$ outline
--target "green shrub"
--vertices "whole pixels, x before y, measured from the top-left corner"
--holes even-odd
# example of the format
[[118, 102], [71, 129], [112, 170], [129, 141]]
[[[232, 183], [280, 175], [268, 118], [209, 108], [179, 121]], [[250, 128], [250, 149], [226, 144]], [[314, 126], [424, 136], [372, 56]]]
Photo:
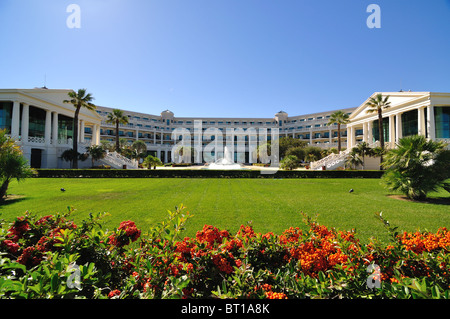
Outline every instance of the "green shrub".
[[375, 216], [382, 221], [391, 235], [392, 241], [388, 243], [373, 241], [366, 245], [361, 244], [354, 231], [341, 231], [321, 225], [304, 214], [307, 230], [291, 227], [279, 235], [255, 233], [250, 225], [242, 225], [235, 235], [207, 224], [192, 238], [181, 238], [184, 226], [191, 216], [182, 205], [169, 214], [168, 218], [144, 234], [132, 221], [124, 221], [113, 231], [103, 231], [100, 221], [104, 214], [93, 216], [78, 226], [68, 219], [71, 212], [38, 218], [28, 213], [18, 218], [11, 225], [0, 224], [0, 298], [32, 298], [36, 299], [77, 298], [128, 298], [132, 299], [201, 298], [293, 299], [304, 298], [347, 298], [450, 299], [450, 275], [448, 268], [450, 261], [450, 232], [444, 227], [435, 232], [398, 233], [379, 213]]
[[383, 177], [383, 181], [388, 189], [401, 192], [411, 199], [418, 200], [424, 200], [429, 192], [436, 191], [440, 188], [450, 189], [450, 184], [446, 181], [450, 176], [450, 151], [445, 150], [446, 144], [439, 142], [428, 140], [423, 136], [416, 135], [400, 139], [397, 147], [387, 152], [382, 166], [386, 168], [386, 172]]
[[310, 170], [286, 171], [281, 170], [273, 174], [262, 174], [257, 170], [211, 170], [203, 169], [191, 170], [187, 169], [159, 170], [121, 170], [113, 169], [107, 170], [85, 169], [87, 170], [80, 169], [76, 170], [66, 169], [38, 169], [36, 177], [45, 178], [381, 178], [384, 172], [380, 171], [339, 171], [341, 170], [319, 171]]

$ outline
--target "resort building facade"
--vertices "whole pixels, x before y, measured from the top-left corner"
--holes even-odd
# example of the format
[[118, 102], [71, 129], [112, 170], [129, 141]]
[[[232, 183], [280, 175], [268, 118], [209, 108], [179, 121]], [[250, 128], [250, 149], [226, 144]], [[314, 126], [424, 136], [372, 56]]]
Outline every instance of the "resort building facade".
[[450, 93], [420, 92], [404, 92], [376, 92], [364, 102], [351, 114], [350, 119], [351, 123], [347, 126], [348, 136], [352, 137], [348, 140], [348, 147], [352, 148], [359, 142], [364, 141], [370, 144], [379, 140], [378, 113], [368, 113], [367, 101], [371, 98], [375, 98], [377, 94], [381, 93], [384, 97], [389, 96], [390, 106], [386, 109], [382, 110], [383, 120], [383, 130], [386, 147], [394, 148], [397, 141], [405, 136], [418, 135], [422, 135], [432, 140], [441, 140], [450, 144]]
[[[337, 148], [337, 125], [328, 125], [330, 117], [336, 110], [325, 112], [291, 116], [281, 110], [272, 118], [211, 118], [176, 117], [171, 111], [165, 110], [158, 115], [122, 110], [130, 121], [119, 126], [119, 136], [129, 144], [139, 139], [145, 142], [148, 153], [158, 157], [163, 163], [174, 162], [176, 155], [171, 153], [182, 137], [171, 133], [183, 128], [192, 134], [190, 141], [192, 146], [199, 145], [204, 148], [213, 142], [218, 143], [214, 134], [210, 134], [212, 127], [224, 135], [220, 142], [222, 146], [231, 142], [235, 149], [242, 146], [245, 151], [239, 159], [235, 153], [234, 161], [244, 163], [255, 163], [249, 144], [252, 136], [247, 136], [242, 140], [226, 134], [231, 130], [249, 131], [253, 129], [266, 131], [269, 140], [272, 131], [277, 131], [279, 137], [287, 136], [302, 140], [313, 146], [324, 148]], [[62, 152], [72, 148], [74, 106], [63, 101], [68, 99], [68, 93], [73, 90], [59, 90], [43, 88], [33, 89], [0, 89], [0, 129], [6, 129], [18, 142], [23, 149], [24, 155], [34, 168], [68, 168], [70, 164], [61, 158]], [[390, 95], [391, 107], [383, 111], [383, 125], [385, 140], [390, 147], [394, 147], [399, 138], [410, 135], [421, 134], [433, 140], [442, 140], [450, 142], [450, 93], [416, 92], [383, 92], [384, 96]], [[107, 117], [114, 109], [98, 105], [95, 111], [82, 109], [79, 116], [79, 152], [83, 153], [91, 144], [98, 145], [103, 141], [115, 142], [116, 126], [107, 122]], [[367, 113], [367, 103], [370, 97], [358, 107], [341, 109], [345, 113], [349, 114], [350, 124], [341, 126], [341, 144], [343, 149], [350, 149], [364, 140], [370, 144], [378, 141], [377, 113]], [[332, 156], [317, 164], [316, 167], [327, 166], [330, 170], [339, 165], [337, 158]], [[129, 168], [133, 167], [132, 162], [117, 155], [110, 158], [119, 169], [122, 163], [129, 164]], [[224, 155], [214, 151], [211, 158], [202, 158], [200, 162], [212, 162]], [[194, 130], [201, 124], [201, 141], [195, 140]], [[90, 167], [90, 161], [80, 162], [79, 167]], [[346, 154], [338, 155], [344, 158]], [[377, 96], [375, 92], [371, 97]]]
[[[235, 136], [227, 136], [227, 131], [241, 129], [244, 133], [253, 128], [257, 131], [261, 129], [267, 129], [267, 139], [270, 140], [272, 130], [277, 129], [279, 137], [292, 137], [304, 141], [310, 145], [323, 148], [337, 148], [337, 125], [327, 126], [332, 111], [290, 117], [286, 112], [280, 111], [272, 118], [218, 118], [206, 117], [202, 118], [176, 117], [173, 112], [166, 110], [159, 115], [139, 113], [123, 110], [124, 115], [128, 116], [129, 124], [119, 124], [119, 136], [131, 143], [136, 140], [141, 140], [145, 142], [149, 153], [159, 158], [165, 163], [174, 161], [172, 151], [175, 144], [180, 144], [179, 137], [174, 139], [172, 135], [173, 131], [180, 128], [189, 130], [192, 134], [190, 146], [194, 147], [195, 143], [201, 143], [195, 140], [194, 132], [195, 124], [200, 122], [202, 133], [201, 146], [205, 147], [217, 138], [216, 134], [208, 134], [211, 128], [218, 129], [223, 137], [222, 141], [223, 145], [230, 142], [230, 137], [233, 141], [235, 151], [242, 144], [245, 150], [242, 158], [238, 158], [237, 152], [234, 153], [234, 162], [253, 163], [249, 144], [250, 136], [246, 135], [242, 141]], [[107, 123], [107, 117], [114, 109], [106, 107], [97, 107], [98, 114], [102, 116], [101, 129], [101, 140], [114, 142], [116, 134], [115, 124]], [[347, 131], [344, 125], [341, 129], [341, 140], [345, 148]], [[212, 153], [213, 161], [220, 159], [220, 155], [213, 151]], [[342, 110], [351, 115], [354, 108]]]
[[[64, 162], [61, 158], [62, 153], [68, 149], [72, 149], [74, 106], [63, 101], [69, 99], [68, 94], [71, 90], [37, 88], [35, 89], [0, 89], [0, 129], [6, 129], [12, 137], [16, 139], [21, 147], [25, 157], [33, 168], [55, 168], [68, 167], [69, 164]], [[87, 146], [100, 143], [100, 130], [101, 118], [99, 114], [82, 108], [79, 115], [79, 152], [84, 152]]]

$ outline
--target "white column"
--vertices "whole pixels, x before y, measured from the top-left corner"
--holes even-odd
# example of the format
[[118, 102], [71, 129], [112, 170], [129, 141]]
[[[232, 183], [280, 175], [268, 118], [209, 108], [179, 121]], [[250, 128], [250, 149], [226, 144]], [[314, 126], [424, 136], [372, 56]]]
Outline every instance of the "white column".
[[391, 148], [395, 146], [394, 145], [396, 139], [395, 132], [394, 119], [394, 115], [390, 115], [389, 118], [389, 143]]
[[353, 126], [349, 126], [351, 127], [348, 127], [348, 133], [347, 138], [348, 148], [352, 148], [355, 147], [356, 142], [355, 137], [355, 130]]
[[82, 143], [85, 141], [85, 122], [84, 120], [80, 120], [80, 124], [79, 128], [80, 126], [79, 142]]
[[422, 107], [421, 106], [418, 110], [418, 135], [425, 135], [425, 123], [424, 112], [424, 108]]
[[136, 135], [135, 139], [136, 141], [140, 138], [138, 138], [139, 134], [139, 130], [137, 128], [136, 131]]
[[333, 139], [332, 134], [332, 130], [330, 127], [329, 132], [329, 142], [331, 147], [332, 141], [332, 137]]
[[165, 159], [165, 163], [166, 163], [170, 162], [168, 160], [168, 152], [166, 149], [165, 153], [165, 157], [164, 155]]
[[49, 110], [46, 111], [45, 129], [45, 143], [46, 145], [50, 145], [51, 143], [51, 118], [52, 112]]
[[100, 145], [100, 139], [101, 141], [100, 132], [100, 125], [98, 124], [94, 124], [95, 130], [95, 134], [93, 134], [93, 144], [96, 145]]
[[20, 102], [18, 101], [14, 101], [13, 104], [12, 115], [11, 132], [11, 137], [16, 138], [20, 137], [19, 136], [20, 120]]
[[369, 121], [367, 124], [367, 128], [368, 142], [369, 144], [373, 143], [373, 121]]
[[153, 144], [156, 144], [156, 131], [152, 134], [154, 134], [153, 140]]
[[98, 145], [98, 143], [99, 129], [97, 124], [93, 124], [92, 127], [92, 139], [91, 144], [94, 145]]
[[157, 151], [157, 156], [160, 160], [161, 158], [161, 151], [159, 148]]
[[396, 114], [396, 139], [395, 139], [397, 143], [402, 137], [402, 113], [398, 113], [400, 114]]
[[58, 144], [58, 114], [57, 112], [53, 112], [52, 132], [52, 142], [56, 147]]
[[368, 134], [367, 129], [368, 123], [363, 123], [363, 142], [369, 143], [368, 142]]
[[29, 130], [29, 105], [27, 104], [23, 104], [22, 115], [22, 121], [21, 134], [23, 144], [24, 142], [26, 143], [28, 142]]
[[434, 106], [431, 106], [431, 105], [427, 107], [427, 122], [428, 138], [432, 140], [435, 140], [436, 138], [435, 125]]
[[160, 136], [161, 145], [163, 145], [163, 143], [164, 133], [162, 132], [161, 131]]
[[313, 132], [311, 128], [310, 133], [310, 145], [313, 145], [312, 138], [313, 140]]

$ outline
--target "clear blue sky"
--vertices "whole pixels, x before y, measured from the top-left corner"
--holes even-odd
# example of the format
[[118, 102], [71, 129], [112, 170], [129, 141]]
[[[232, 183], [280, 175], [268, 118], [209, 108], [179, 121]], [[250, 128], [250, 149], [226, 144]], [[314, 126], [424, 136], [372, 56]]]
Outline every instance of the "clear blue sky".
[[[396, 91], [401, 90], [450, 92], [450, 0], [255, 0], [0, 0], [0, 40], [0, 88], [30, 88], [43, 86], [45, 74], [47, 88], [87, 89], [95, 96], [95, 104], [154, 114], [170, 108], [176, 116], [203, 117], [271, 117], [280, 110], [297, 115], [358, 106], [375, 91]], [[81, 29], [68, 29], [66, 7], [73, 2], [81, 7]], [[381, 29], [369, 29], [365, 23], [369, 15], [365, 9], [373, 2], [381, 7]]]

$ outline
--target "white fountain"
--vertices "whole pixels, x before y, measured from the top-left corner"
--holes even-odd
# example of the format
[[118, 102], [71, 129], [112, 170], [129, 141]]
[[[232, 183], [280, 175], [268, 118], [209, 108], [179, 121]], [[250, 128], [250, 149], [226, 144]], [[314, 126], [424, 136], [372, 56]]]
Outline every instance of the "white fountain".
[[218, 160], [214, 163], [211, 163], [208, 167], [208, 169], [225, 170], [235, 170], [244, 169], [242, 165], [238, 163], [234, 163], [233, 158], [233, 151], [229, 150], [227, 146], [225, 146], [224, 149], [224, 157]]

